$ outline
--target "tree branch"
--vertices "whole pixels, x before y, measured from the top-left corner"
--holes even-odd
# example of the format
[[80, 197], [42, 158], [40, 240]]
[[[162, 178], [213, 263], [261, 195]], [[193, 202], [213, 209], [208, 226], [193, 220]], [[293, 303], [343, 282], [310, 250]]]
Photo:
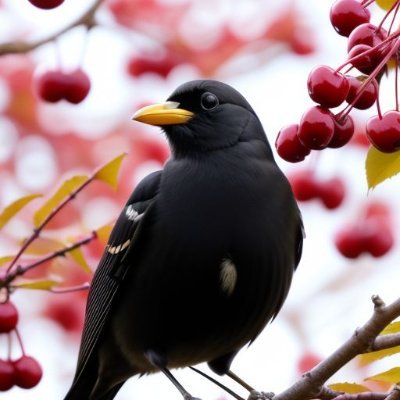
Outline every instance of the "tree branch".
[[78, 26], [83, 25], [89, 28], [93, 27], [95, 24], [95, 14], [97, 10], [105, 0], [96, 0], [90, 8], [82, 15], [63, 28], [56, 32], [46, 37], [33, 42], [21, 41], [16, 41], [0, 44], [0, 56], [8, 54], [24, 54], [29, 52], [39, 47], [56, 39], [60, 36], [72, 29]]
[[[388, 340], [381, 340], [383, 337], [376, 338], [382, 330], [391, 322], [400, 315], [400, 298], [386, 306], [379, 296], [373, 296], [374, 310], [372, 317], [360, 328], [356, 330], [350, 339], [349, 339], [333, 353], [310, 371], [302, 376], [302, 378], [286, 390], [281, 393], [274, 396], [272, 400], [302, 400], [320, 398], [335, 398], [326, 396], [326, 387], [323, 386], [325, 382], [346, 364], [358, 355], [370, 351], [378, 346], [389, 345], [390, 341], [396, 336], [396, 341], [398, 335], [388, 335]], [[399, 390], [395, 389], [391, 394], [382, 394], [374, 393], [358, 394], [359, 397], [345, 397], [335, 396], [337, 400], [359, 400], [366, 399], [370, 400], [397, 399]]]

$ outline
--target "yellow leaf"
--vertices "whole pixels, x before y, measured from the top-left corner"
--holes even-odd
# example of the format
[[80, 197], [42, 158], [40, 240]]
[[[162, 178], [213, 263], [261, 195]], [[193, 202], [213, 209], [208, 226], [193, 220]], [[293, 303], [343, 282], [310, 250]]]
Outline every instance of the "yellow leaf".
[[376, 4], [381, 8], [386, 11], [390, 9], [394, 4], [397, 1], [395, 0], [375, 0]]
[[364, 365], [383, 358], [400, 352], [400, 346], [397, 346], [390, 348], [371, 352], [359, 355], [359, 359], [362, 365]]
[[39, 227], [48, 217], [59, 204], [68, 196], [88, 180], [88, 177], [83, 175], [78, 175], [66, 180], [59, 188], [53, 196], [49, 199], [47, 201], [34, 215], [34, 223], [35, 227]]
[[39, 290], [49, 290], [53, 288], [54, 287], [59, 285], [59, 281], [48, 279], [44, 279], [46, 280], [35, 280], [23, 281], [13, 285], [13, 287], [18, 288], [28, 289]]
[[339, 383], [329, 384], [328, 387], [335, 391], [348, 393], [351, 394], [360, 393], [368, 391], [370, 391], [368, 388], [362, 385], [356, 383], [344, 382], [343, 383]]
[[4, 266], [7, 263], [13, 260], [15, 256], [2, 256], [4, 257], [0, 257], [0, 267]]
[[25, 252], [25, 254], [41, 256], [39, 255], [46, 255], [53, 252], [57, 251], [65, 247], [64, 243], [58, 240], [52, 239], [51, 238], [37, 237], [29, 246]]
[[112, 225], [110, 224], [106, 225], [105, 225], [96, 230], [97, 237], [100, 242], [104, 244], [104, 245], [108, 243], [108, 240], [112, 229]]
[[393, 322], [386, 327], [384, 329], [380, 334], [381, 335], [391, 334], [398, 333], [400, 332], [400, 321], [397, 321]]
[[389, 370], [379, 374], [367, 378], [364, 380], [369, 380], [381, 382], [387, 382], [393, 384], [400, 382], [400, 367], [396, 367]]
[[18, 199], [6, 207], [0, 215], [0, 229], [16, 214], [32, 200], [42, 196], [43, 195], [37, 194], [31, 194], [33, 195], [28, 195]]
[[372, 189], [385, 180], [392, 177], [400, 172], [400, 151], [392, 153], [385, 153], [381, 152], [375, 148], [371, 147], [368, 152], [366, 159], [366, 165], [365, 163], [367, 180], [369, 189]]
[[97, 171], [94, 176], [95, 179], [100, 180], [110, 185], [115, 190], [117, 186], [117, 180], [120, 167], [123, 159], [126, 155], [126, 153], [123, 153], [106, 164]]
[[85, 272], [87, 272], [91, 273], [92, 271], [86, 260], [82, 251], [80, 248], [76, 248], [66, 253], [71, 256], [75, 262], [76, 262], [82, 267]]

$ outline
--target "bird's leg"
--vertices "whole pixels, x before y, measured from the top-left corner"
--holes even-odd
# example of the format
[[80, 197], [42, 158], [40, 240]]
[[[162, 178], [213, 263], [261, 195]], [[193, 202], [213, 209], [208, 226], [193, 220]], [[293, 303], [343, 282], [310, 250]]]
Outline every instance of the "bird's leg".
[[254, 391], [255, 389], [230, 370], [225, 374], [243, 387], [250, 392]]
[[193, 397], [179, 382], [173, 375], [166, 366], [166, 359], [161, 355], [152, 350], [149, 350], [144, 353], [146, 357], [150, 363], [161, 371], [171, 382], [179, 391], [185, 400], [201, 400], [201, 399]]
[[238, 400], [245, 400], [240, 396], [238, 395], [230, 389], [224, 385], [208, 375], [202, 371], [201, 371], [194, 367], [190, 366], [189, 368], [212, 382], [224, 390], [232, 396]]
[[250, 392], [249, 400], [268, 400], [272, 398], [273, 398], [274, 394], [273, 393], [269, 393], [259, 392], [256, 390], [251, 386], [230, 370], [225, 374], [229, 377]]

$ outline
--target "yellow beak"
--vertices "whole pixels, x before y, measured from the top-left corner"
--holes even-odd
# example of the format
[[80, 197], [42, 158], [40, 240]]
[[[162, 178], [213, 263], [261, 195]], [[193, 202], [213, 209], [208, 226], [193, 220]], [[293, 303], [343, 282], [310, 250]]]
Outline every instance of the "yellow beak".
[[178, 108], [179, 103], [175, 102], [166, 102], [164, 103], [151, 105], [142, 108], [137, 111], [131, 119], [144, 123], [152, 125], [161, 126], [168, 125], [183, 124], [189, 121], [195, 114], [185, 109]]

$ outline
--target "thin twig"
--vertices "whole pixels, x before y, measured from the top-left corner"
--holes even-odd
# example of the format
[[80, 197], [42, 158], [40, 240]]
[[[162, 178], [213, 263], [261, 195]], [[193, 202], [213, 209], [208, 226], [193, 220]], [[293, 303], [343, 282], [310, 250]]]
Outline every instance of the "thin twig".
[[23, 41], [14, 41], [6, 43], [0, 44], [0, 56], [8, 54], [24, 54], [29, 52], [45, 44], [55, 40], [60, 36], [72, 29], [78, 26], [83, 25], [89, 28], [93, 27], [95, 24], [95, 14], [97, 10], [105, 0], [96, 0], [90, 8], [82, 15], [72, 22], [56, 32], [46, 37], [33, 42]]
[[[381, 331], [391, 322], [396, 318], [400, 316], [400, 298], [386, 306], [379, 296], [373, 296], [372, 300], [374, 304], [374, 311], [372, 316], [361, 328], [357, 329], [350, 339], [349, 339], [327, 358], [307, 373], [298, 381], [286, 390], [279, 394], [273, 397], [273, 400], [304, 400], [318, 398], [323, 390], [325, 382], [351, 360], [360, 354], [367, 352], [371, 349]], [[385, 397], [370, 397], [370, 399], [385, 399]]]

